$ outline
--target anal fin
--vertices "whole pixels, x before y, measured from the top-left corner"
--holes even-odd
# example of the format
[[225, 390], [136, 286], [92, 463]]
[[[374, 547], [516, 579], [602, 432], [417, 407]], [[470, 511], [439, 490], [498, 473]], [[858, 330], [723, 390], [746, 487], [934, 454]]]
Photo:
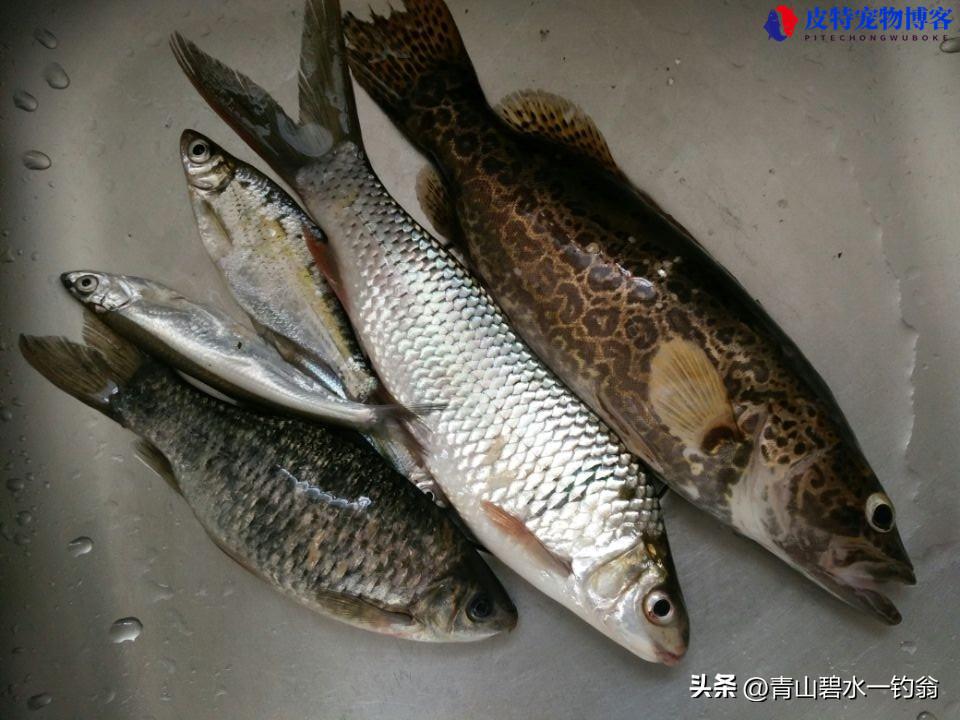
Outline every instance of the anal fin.
[[458, 243], [460, 234], [458, 223], [448, 190], [436, 169], [431, 165], [425, 165], [417, 175], [416, 184], [416, 193], [419, 202], [428, 219], [438, 233], [451, 242]]
[[530, 553], [538, 558], [544, 567], [562, 576], [569, 576], [572, 572], [572, 563], [570, 559], [556, 553], [545, 546], [541, 540], [528, 529], [523, 521], [499, 506], [489, 501], [482, 501], [482, 508], [484, 512], [494, 525], [518, 542]]

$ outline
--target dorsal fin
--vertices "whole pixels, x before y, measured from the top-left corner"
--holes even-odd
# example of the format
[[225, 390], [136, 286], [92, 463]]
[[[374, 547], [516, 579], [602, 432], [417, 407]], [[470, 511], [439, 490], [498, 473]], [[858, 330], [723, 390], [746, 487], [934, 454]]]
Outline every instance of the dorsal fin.
[[592, 119], [580, 108], [569, 100], [560, 96], [537, 90], [525, 90], [510, 94], [495, 108], [500, 117], [517, 132], [565, 147], [576, 154], [596, 162], [613, 174], [623, 177], [623, 173], [617, 165], [604, 138]]
[[425, 165], [417, 175], [416, 184], [416, 194], [421, 207], [436, 231], [449, 241], [454, 242], [458, 233], [458, 225], [447, 188], [439, 174], [433, 166]]
[[658, 417], [671, 433], [681, 439], [689, 448], [713, 454], [724, 444], [743, 439], [735, 422], [732, 407], [720, 374], [703, 349], [690, 340], [674, 339], [663, 344], [651, 361], [649, 384], [650, 401]]

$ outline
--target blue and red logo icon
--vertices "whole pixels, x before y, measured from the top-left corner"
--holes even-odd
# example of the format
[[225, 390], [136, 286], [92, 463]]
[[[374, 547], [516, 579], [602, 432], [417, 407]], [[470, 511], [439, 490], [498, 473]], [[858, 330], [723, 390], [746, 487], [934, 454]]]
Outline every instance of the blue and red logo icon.
[[795, 28], [798, 23], [798, 17], [790, 7], [785, 5], [779, 5], [770, 11], [767, 20], [763, 27], [767, 31], [769, 38], [781, 43], [793, 35]]

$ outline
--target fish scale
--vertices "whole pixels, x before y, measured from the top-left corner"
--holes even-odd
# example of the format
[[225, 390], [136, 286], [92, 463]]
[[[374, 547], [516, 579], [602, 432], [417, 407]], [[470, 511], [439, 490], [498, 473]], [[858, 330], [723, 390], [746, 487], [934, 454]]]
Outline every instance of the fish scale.
[[[430, 429], [428, 465], [464, 517], [477, 513], [464, 505], [486, 499], [521, 517], [550, 549], [575, 558], [583, 552], [595, 557], [598, 548], [615, 538], [663, 535], [662, 515], [651, 482], [615, 436], [539, 363], [515, 336], [492, 300], [456, 259], [394, 203], [355, 146], [345, 145], [335, 151], [329, 163], [302, 180], [309, 189], [310, 209], [323, 228], [337, 227], [336, 264], [347, 286], [347, 302], [356, 332], [388, 390], [403, 404], [436, 403], [446, 407], [423, 420]], [[621, 506], [611, 501], [621, 487], [634, 487], [637, 497]], [[492, 464], [486, 455], [497, 436], [505, 441], [499, 458]], [[511, 476], [506, 487], [492, 487], [489, 479], [507, 473]], [[570, 532], [572, 513], [578, 517], [575, 534]], [[387, 292], [398, 285], [410, 291]]]
[[410, 605], [450, 568], [454, 568], [474, 551], [414, 488], [397, 477], [357, 435], [330, 428], [322, 429], [302, 421], [259, 414], [228, 406], [173, 378], [168, 370], [150, 364], [111, 402], [116, 418], [160, 449], [171, 465], [181, 492], [217, 543], [230, 548], [287, 593], [308, 604], [317, 590], [357, 597], [399, 609]]

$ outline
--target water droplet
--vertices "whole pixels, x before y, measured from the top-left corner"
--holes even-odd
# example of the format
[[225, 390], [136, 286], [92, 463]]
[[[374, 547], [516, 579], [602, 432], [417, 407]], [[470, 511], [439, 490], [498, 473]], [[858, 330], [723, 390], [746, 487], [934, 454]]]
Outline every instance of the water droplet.
[[48, 64], [44, 71], [44, 77], [50, 87], [56, 89], [64, 89], [68, 87], [70, 83], [70, 79], [62, 66], [58, 62]]
[[0, 411], [0, 420], [7, 422], [11, 421], [13, 419], [13, 415], [12, 411], [8, 408], [2, 408]]
[[27, 707], [31, 710], [39, 710], [49, 705], [52, 701], [52, 696], [47, 693], [41, 693], [30, 697], [27, 702]]
[[174, 597], [174, 592], [171, 586], [152, 580], [148, 580], [147, 583], [151, 590], [153, 596], [150, 602], [155, 603], [165, 601]]
[[109, 634], [111, 641], [116, 644], [135, 641], [139, 636], [143, 629], [142, 623], [135, 617], [128, 617], [119, 619], [113, 623], [110, 629]]
[[667, 84], [670, 86], [674, 85], [674, 80], [672, 77], [667, 79]]
[[937, 720], [936, 716], [932, 712], [926, 711], [921, 711], [917, 716], [917, 720]]
[[674, 61], [675, 65], [680, 65], [681, 63], [681, 59], [676, 57]]
[[34, 170], [43, 170], [48, 169], [51, 165], [51, 159], [45, 153], [35, 150], [26, 151], [22, 156], [22, 161], [25, 167]]
[[946, 53], [953, 53], [960, 52], [960, 36], [956, 36], [944, 39], [939, 46], [940, 50]]
[[17, 515], [17, 521], [22, 528], [33, 524], [34, 518], [31, 512], [26, 510], [22, 510]]
[[93, 548], [93, 543], [92, 539], [86, 536], [81, 536], [76, 538], [68, 543], [68, 550], [73, 557], [78, 557], [90, 553]]
[[9, 478], [6, 483], [6, 488], [12, 493], [16, 493], [21, 491], [24, 489], [25, 485], [24, 481], [18, 478]]
[[13, 96], [14, 105], [18, 108], [28, 112], [34, 112], [38, 107], [38, 102], [34, 96], [28, 92], [22, 89], [16, 91]]
[[917, 643], [913, 641], [904, 641], [900, 643], [900, 649], [905, 652], [911, 655], [915, 654], [917, 650]]
[[11, 248], [7, 247], [0, 253], [0, 262], [5, 263], [13, 263], [15, 260], [15, 256]]
[[39, 260], [40, 256], [39, 252], [35, 251], [31, 253], [30, 257], [31, 261], [35, 261]]
[[788, 207], [788, 201], [785, 199], [782, 199], [778, 200], [777, 205], [779, 208], [784, 209]]
[[33, 36], [40, 44], [49, 49], [54, 49], [58, 46], [58, 41], [55, 35], [47, 29], [41, 28], [36, 28], [34, 31]]

